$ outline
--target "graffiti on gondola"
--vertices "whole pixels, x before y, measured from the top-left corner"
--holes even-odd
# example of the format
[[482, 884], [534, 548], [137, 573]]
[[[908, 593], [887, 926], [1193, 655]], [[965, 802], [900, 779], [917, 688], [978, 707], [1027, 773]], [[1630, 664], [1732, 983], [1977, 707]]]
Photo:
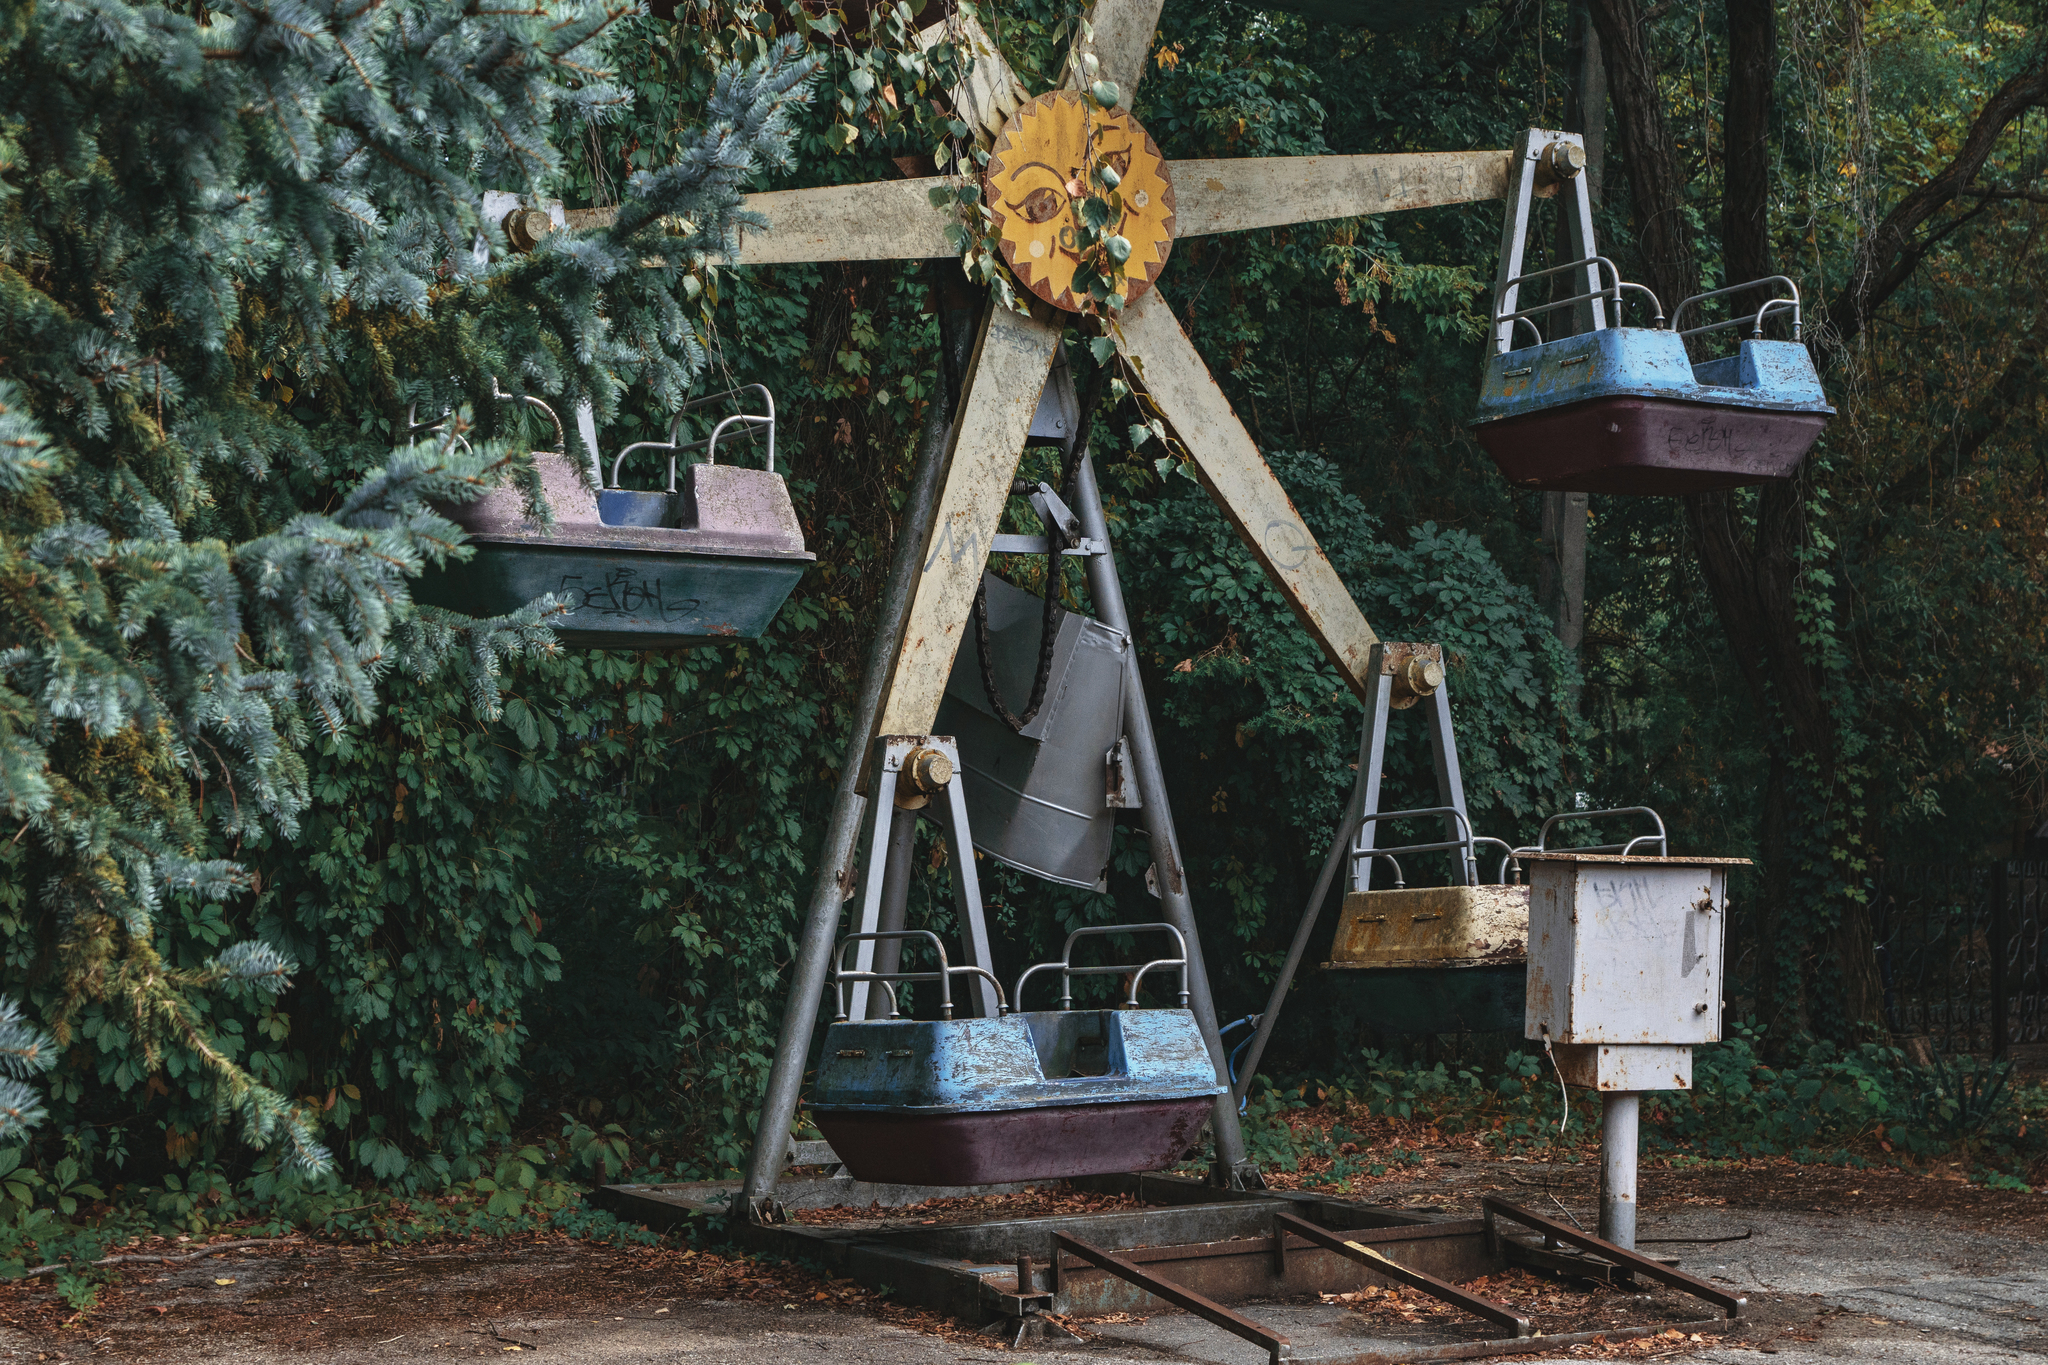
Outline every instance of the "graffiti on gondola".
[[606, 617], [627, 617], [671, 622], [695, 614], [702, 600], [698, 598], [667, 599], [662, 581], [658, 577], [642, 575], [630, 567], [616, 567], [607, 571], [602, 581], [590, 587], [584, 575], [564, 575], [557, 592], [572, 602], [576, 612], [588, 611]]
[[1664, 436], [1667, 457], [1672, 459], [1741, 457], [1754, 454], [1751, 432], [1724, 417], [1710, 413], [1692, 421], [1673, 421], [1666, 425]]

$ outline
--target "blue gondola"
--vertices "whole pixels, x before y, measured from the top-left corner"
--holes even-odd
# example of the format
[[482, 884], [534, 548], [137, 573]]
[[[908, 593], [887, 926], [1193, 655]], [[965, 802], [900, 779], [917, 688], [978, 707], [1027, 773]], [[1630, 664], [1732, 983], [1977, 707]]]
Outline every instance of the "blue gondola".
[[[1085, 968], [1071, 966], [1072, 946], [1081, 936], [1161, 931], [1180, 941], [1170, 925], [1093, 926], [1070, 935], [1063, 960], [1028, 969], [1017, 984], [1017, 1001], [1033, 974], [1058, 970], [1062, 981], [1061, 1009], [1018, 1013], [999, 1005], [996, 1018], [952, 1018], [952, 977], [987, 974], [979, 968], [949, 966], [937, 935], [911, 930], [851, 935], [841, 941], [837, 956], [864, 939], [928, 941], [939, 961], [932, 972], [836, 972], [841, 1016], [829, 1027], [808, 1114], [853, 1176], [863, 1180], [924, 1185], [967, 1186], [1166, 1168], [1178, 1162], [1197, 1143], [1220, 1086], [1205, 1042], [1186, 1004], [1185, 955], [1139, 964]], [[1122, 1009], [1073, 1009], [1072, 976], [1134, 974]], [[935, 982], [941, 995], [937, 1020], [897, 1018], [894, 986], [909, 981]], [[1144, 974], [1158, 967], [1178, 970], [1181, 1007], [1138, 1009], [1135, 1000]], [[889, 993], [891, 1017], [852, 1022], [845, 1017], [847, 984], [877, 982]]]
[[[1694, 493], [1789, 478], [1833, 415], [1800, 334], [1802, 320], [1797, 285], [1782, 275], [1703, 293], [1682, 301], [1667, 326], [1660, 303], [1646, 287], [1622, 280], [1612, 262], [1596, 253], [1582, 148], [1576, 135], [1529, 130], [1512, 165], [1507, 219], [1492, 312], [1493, 353], [1487, 362], [1472, 431], [1509, 481], [1536, 490], [1664, 495]], [[1533, 195], [1539, 186], [1556, 188], [1578, 260], [1526, 273], [1521, 269]], [[1746, 327], [1736, 354], [1694, 363], [1687, 340]], [[1718, 322], [1683, 328], [1685, 315], [1708, 301], [1748, 296], [1741, 313]], [[1546, 341], [1537, 322], [1570, 309], [1576, 334]], [[1522, 293], [1538, 281], [1554, 281], [1570, 291], [1537, 304], [1523, 305]], [[1651, 325], [1623, 326], [1623, 301], [1647, 303]], [[1766, 324], [1787, 323], [1789, 340], [1765, 339]]]
[[[1665, 495], [1706, 491], [1790, 477], [1832, 415], [1807, 349], [1799, 341], [1800, 305], [1792, 280], [1776, 277], [1687, 299], [1678, 313], [1706, 299], [1775, 286], [1781, 289], [1752, 315], [1682, 331], [1665, 327], [1610, 327], [1497, 353], [1489, 362], [1472, 430], [1510, 482], [1533, 489]], [[1597, 257], [1513, 279], [1515, 285], [1592, 266], [1611, 278], [1605, 291], [1496, 315], [1496, 320], [1533, 329], [1532, 315], [1596, 298], [1620, 306], [1623, 290], [1640, 289], [1613, 276], [1613, 264]], [[1694, 364], [1688, 357], [1685, 338], [1747, 324], [1752, 328], [1736, 354]], [[1789, 317], [1792, 340], [1770, 340], [1762, 334], [1767, 319]]]

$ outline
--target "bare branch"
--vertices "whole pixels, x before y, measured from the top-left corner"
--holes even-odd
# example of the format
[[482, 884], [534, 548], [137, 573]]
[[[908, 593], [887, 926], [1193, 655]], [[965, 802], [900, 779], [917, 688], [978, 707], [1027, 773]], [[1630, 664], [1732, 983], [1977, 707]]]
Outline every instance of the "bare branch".
[[2048, 60], [2040, 60], [2001, 86], [1979, 111], [1953, 160], [1898, 202], [1859, 249], [1846, 286], [1825, 306], [1823, 319], [1839, 340], [1848, 341], [1868, 326], [1871, 316], [1907, 279], [1932, 244], [1960, 224], [1952, 224], [1933, 239], [1917, 238], [1922, 226], [1947, 205], [1966, 193], [2009, 126], [2029, 109], [2048, 104]]

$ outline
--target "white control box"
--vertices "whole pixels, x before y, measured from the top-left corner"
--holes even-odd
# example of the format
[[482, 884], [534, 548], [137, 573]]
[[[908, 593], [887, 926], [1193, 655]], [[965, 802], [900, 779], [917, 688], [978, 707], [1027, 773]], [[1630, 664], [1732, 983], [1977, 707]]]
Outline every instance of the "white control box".
[[1744, 859], [1633, 857], [1565, 852], [1524, 857], [1530, 880], [1529, 927], [1525, 1037], [1554, 1044], [1691, 1045], [1719, 1041], [1721, 1028], [1726, 882], [1728, 868], [1748, 865]]

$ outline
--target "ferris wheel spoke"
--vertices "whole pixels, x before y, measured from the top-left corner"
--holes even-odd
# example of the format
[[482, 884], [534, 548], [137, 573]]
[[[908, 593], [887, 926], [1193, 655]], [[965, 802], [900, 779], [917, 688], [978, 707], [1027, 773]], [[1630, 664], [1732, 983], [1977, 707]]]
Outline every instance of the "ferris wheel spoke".
[[879, 729], [880, 734], [927, 734], [934, 724], [1037, 404], [1064, 328], [1064, 318], [1049, 323], [992, 303], [987, 309], [954, 428], [946, 476]]
[[966, 76], [949, 94], [954, 113], [975, 130], [975, 139], [985, 145], [992, 141], [1012, 114], [1030, 98], [1030, 92], [1018, 79], [992, 38], [971, 15], [956, 12], [916, 33], [916, 43], [927, 52], [949, 41], [965, 53]]
[[929, 190], [951, 183], [940, 176], [918, 178], [767, 192], [745, 196], [744, 207], [768, 218], [769, 230], [740, 229], [740, 250], [733, 263], [746, 266], [802, 262], [924, 259], [954, 254], [944, 230], [953, 220], [951, 210], [932, 207]]
[[1130, 110], [1136, 89], [1146, 72], [1147, 62], [1163, 0], [1098, 0], [1088, 15], [1093, 33], [1093, 50], [1099, 61], [1099, 76], [1116, 84], [1119, 89], [1118, 107]]
[[1123, 312], [1120, 348], [1136, 369], [1143, 387], [1191, 457], [1196, 474], [1227, 515], [1249, 549], [1290, 602], [1298, 617], [1351, 685], [1363, 695], [1370, 651], [1377, 637], [1270, 469], [1166, 303], [1155, 293], [1147, 293]]
[[1193, 160], [1170, 162], [1176, 200], [1176, 237], [1263, 228], [1506, 197], [1510, 154], [1504, 150]]

